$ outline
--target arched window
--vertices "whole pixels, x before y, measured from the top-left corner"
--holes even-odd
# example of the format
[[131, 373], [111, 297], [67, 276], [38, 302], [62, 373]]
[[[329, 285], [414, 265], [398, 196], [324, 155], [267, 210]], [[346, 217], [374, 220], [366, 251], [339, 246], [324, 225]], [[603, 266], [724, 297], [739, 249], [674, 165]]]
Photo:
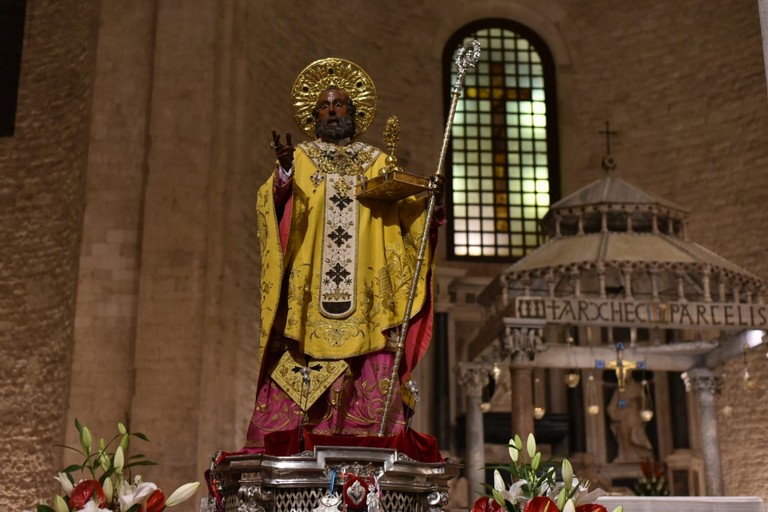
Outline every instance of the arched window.
[[457, 49], [472, 38], [478, 40], [482, 48], [481, 58], [476, 68], [467, 73], [464, 92], [459, 99], [447, 162], [448, 258], [511, 261], [527, 255], [543, 242], [539, 223], [551, 203], [559, 197], [559, 185], [554, 64], [551, 54], [541, 38], [525, 26], [506, 20], [481, 20], [459, 30], [446, 45], [443, 58], [446, 96], [446, 105], [450, 105], [450, 90], [456, 79], [454, 60]]

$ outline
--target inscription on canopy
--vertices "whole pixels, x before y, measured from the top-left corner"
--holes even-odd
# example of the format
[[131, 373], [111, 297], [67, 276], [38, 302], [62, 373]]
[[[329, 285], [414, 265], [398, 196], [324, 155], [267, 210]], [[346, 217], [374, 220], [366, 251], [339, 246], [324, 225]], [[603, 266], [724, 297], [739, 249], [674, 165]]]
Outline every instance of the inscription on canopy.
[[589, 324], [634, 327], [646, 327], [651, 326], [686, 329], [709, 329], [728, 330], [757, 329], [768, 330], [768, 304], [702, 303], [671, 303], [652, 301], [534, 297], [516, 297], [515, 304], [516, 317], [520, 319], [535, 319], [557, 324]]

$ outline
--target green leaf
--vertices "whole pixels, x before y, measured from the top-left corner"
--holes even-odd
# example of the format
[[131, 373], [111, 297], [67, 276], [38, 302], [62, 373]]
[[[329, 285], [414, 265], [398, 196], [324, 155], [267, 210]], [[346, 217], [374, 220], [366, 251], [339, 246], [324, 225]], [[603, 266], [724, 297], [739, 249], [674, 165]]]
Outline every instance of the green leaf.
[[70, 480], [72, 478], [69, 474], [76, 471], [80, 471], [83, 469], [82, 465], [78, 465], [74, 464], [63, 469], [62, 472], [66, 473], [70, 476]]
[[140, 461], [134, 462], [127, 464], [124, 465], [124, 469], [133, 467], [138, 466], [151, 466], [158, 465], [158, 463], [151, 461], [146, 460], [148, 461]]
[[149, 442], [149, 438], [144, 434], [139, 432], [136, 432], [131, 434], [145, 441]]
[[36, 512], [55, 512], [54, 509], [47, 505], [43, 504], [38, 504], [36, 510]]
[[70, 446], [61, 444], [54, 444], [55, 447], [63, 448], [66, 449], [71, 450], [79, 454], [84, 455], [86, 454], [82, 451]]
[[137, 512], [140, 510], [141, 506], [141, 504], [135, 504], [132, 506], [126, 511], [124, 512]]

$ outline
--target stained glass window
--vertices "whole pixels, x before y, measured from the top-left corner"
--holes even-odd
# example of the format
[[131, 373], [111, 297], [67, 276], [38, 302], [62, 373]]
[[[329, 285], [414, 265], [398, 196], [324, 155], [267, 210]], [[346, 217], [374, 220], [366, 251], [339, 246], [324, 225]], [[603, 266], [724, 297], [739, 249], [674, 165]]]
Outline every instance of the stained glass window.
[[446, 47], [444, 62], [448, 103], [456, 75], [454, 61], [456, 50], [469, 40], [477, 39], [483, 48], [476, 68], [467, 73], [464, 91], [458, 101], [446, 171], [449, 243], [449, 257], [459, 259], [516, 260], [537, 248], [543, 242], [539, 224], [558, 193], [556, 108], [553, 59], [542, 40], [527, 28], [505, 20], [486, 20], [466, 27], [455, 34]]

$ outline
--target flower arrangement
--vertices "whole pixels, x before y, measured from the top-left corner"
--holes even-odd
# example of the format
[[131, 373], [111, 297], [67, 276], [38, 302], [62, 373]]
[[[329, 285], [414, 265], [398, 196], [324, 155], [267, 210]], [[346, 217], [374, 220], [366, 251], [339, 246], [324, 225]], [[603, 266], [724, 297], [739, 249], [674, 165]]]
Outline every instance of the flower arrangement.
[[[176, 505], [190, 498], [196, 491], [201, 482], [193, 482], [180, 486], [167, 499], [163, 492], [155, 483], [143, 482], [140, 475], [131, 476], [131, 467], [156, 465], [142, 454], [126, 457], [126, 451], [132, 436], [148, 443], [149, 439], [143, 433], [130, 433], [122, 423], [118, 423], [118, 433], [107, 443], [102, 437], [98, 444], [98, 449], [94, 449], [92, 433], [76, 419], [75, 424], [79, 434], [80, 449], [60, 444], [65, 449], [72, 450], [84, 457], [83, 463], [69, 466], [53, 477], [61, 484], [63, 495], [55, 495], [52, 507], [43, 503], [37, 506], [37, 512], [159, 512]], [[114, 452], [110, 451], [116, 442]], [[81, 477], [76, 483], [75, 476]]]
[[[572, 466], [568, 460], [564, 459], [561, 467], [562, 481], [557, 481], [555, 465], [541, 462], [542, 453], [538, 451], [534, 436], [529, 434], [524, 454], [521, 438], [516, 435], [509, 443], [509, 453], [512, 461], [509, 465], [495, 466], [493, 487], [489, 486], [491, 495], [476, 499], [471, 512], [607, 512], [605, 506], [589, 502], [605, 493], [601, 490], [588, 492], [589, 482], [581, 481], [574, 476]], [[508, 485], [501, 472], [505, 470], [511, 480]], [[619, 506], [612, 512], [623, 512], [623, 507]], [[528, 462], [524, 461], [527, 453]]]
[[652, 462], [647, 460], [641, 463], [641, 468], [643, 476], [637, 480], [634, 486], [635, 493], [639, 496], [668, 496], [670, 492], [664, 473], [664, 468], [660, 462], [654, 461]]

